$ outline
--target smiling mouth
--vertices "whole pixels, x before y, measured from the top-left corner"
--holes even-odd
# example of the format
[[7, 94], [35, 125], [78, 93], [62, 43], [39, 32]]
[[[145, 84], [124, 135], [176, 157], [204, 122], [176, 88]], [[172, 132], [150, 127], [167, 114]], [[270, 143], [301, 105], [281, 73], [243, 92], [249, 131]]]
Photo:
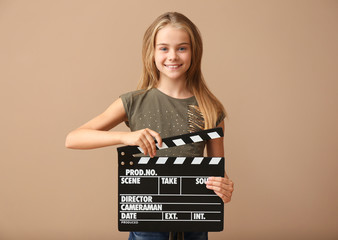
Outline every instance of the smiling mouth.
[[178, 64], [168, 65], [164, 64], [164, 66], [170, 69], [177, 69], [183, 65], [184, 64]]

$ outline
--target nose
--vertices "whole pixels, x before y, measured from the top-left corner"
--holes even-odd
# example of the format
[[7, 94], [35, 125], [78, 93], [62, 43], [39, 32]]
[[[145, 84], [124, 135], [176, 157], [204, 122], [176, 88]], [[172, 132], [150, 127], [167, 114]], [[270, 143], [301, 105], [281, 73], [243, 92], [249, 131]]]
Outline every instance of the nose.
[[169, 51], [168, 55], [168, 59], [172, 61], [177, 59], [177, 54], [175, 50], [171, 50], [173, 51]]

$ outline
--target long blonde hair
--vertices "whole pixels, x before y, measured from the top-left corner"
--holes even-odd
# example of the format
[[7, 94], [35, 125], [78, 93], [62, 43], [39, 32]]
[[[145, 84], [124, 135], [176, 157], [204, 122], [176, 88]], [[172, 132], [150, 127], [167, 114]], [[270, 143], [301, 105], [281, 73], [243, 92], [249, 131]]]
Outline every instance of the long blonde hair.
[[157, 86], [160, 74], [155, 64], [154, 57], [156, 36], [159, 30], [170, 24], [175, 27], [183, 29], [188, 33], [191, 43], [191, 64], [186, 74], [187, 83], [186, 84], [187, 89], [194, 95], [198, 103], [201, 112], [204, 118], [204, 129], [213, 128], [221, 114], [226, 114], [224, 107], [221, 103], [210, 91], [207, 86], [201, 71], [201, 63], [203, 48], [201, 36], [197, 27], [184, 15], [176, 12], [167, 12], [158, 17], [150, 26], [146, 31], [144, 35], [143, 42], [142, 56], [143, 64], [143, 70], [140, 81], [138, 85], [138, 89], [143, 89], [148, 90]]

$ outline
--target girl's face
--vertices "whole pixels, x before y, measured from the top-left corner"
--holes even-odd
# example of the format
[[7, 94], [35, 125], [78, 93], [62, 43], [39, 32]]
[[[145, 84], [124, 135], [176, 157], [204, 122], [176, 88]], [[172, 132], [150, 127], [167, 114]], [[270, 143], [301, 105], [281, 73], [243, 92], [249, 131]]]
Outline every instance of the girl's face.
[[165, 27], [158, 31], [155, 41], [155, 62], [156, 66], [160, 73], [160, 80], [166, 80], [185, 81], [186, 79], [186, 73], [190, 66], [191, 62], [191, 47], [190, 38], [186, 31], [182, 29], [176, 28], [170, 25], [165, 26]]

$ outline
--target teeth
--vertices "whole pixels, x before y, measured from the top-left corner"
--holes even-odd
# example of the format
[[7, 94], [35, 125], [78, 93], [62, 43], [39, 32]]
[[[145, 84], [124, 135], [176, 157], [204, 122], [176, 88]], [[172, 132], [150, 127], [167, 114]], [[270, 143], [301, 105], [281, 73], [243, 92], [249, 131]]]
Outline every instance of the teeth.
[[167, 65], [165, 66], [171, 69], [176, 69], [181, 65], [171, 65], [169, 66]]

